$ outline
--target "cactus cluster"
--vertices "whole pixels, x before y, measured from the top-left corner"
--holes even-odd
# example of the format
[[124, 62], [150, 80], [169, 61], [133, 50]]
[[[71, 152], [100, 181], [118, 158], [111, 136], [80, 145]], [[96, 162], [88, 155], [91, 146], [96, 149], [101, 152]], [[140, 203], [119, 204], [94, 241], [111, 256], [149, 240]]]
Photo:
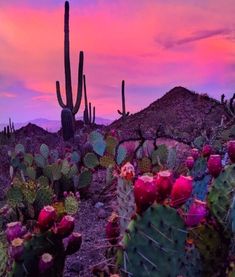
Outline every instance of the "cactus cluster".
[[[45, 206], [40, 212], [35, 230], [31, 231], [29, 230], [19, 222], [12, 222], [7, 225], [6, 234], [8, 242], [8, 251], [10, 260], [9, 261], [10, 265], [7, 272], [13, 276], [27, 276], [31, 277], [35, 276], [39, 276], [48, 277], [46, 276], [56, 277], [63, 276], [64, 263], [67, 255], [70, 255], [78, 251], [81, 245], [82, 237], [80, 233], [73, 233], [74, 225], [74, 218], [68, 215], [64, 215], [63, 217], [58, 217], [55, 209], [51, 206]], [[1, 260], [4, 264], [1, 264], [1, 270], [4, 270], [4, 265], [6, 265], [6, 259], [3, 253], [4, 248], [1, 248]], [[64, 243], [64, 238], [67, 238], [67, 244]]]

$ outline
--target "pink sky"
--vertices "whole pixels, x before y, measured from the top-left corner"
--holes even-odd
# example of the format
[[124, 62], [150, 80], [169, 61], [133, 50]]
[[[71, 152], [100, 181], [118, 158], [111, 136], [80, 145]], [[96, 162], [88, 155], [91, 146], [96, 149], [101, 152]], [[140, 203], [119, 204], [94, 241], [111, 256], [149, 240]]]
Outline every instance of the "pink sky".
[[[133, 113], [144, 108], [175, 86], [181, 85], [198, 92], [206, 93], [218, 99], [223, 92], [228, 98], [234, 93], [235, 83], [235, 10], [234, 0], [217, 0], [211, 1], [185, 0], [119, 0], [115, 1], [105, 0], [72, 0], [70, 4], [70, 28], [71, 60], [74, 94], [77, 87], [77, 68], [79, 51], [83, 50], [85, 54], [85, 65], [84, 70], [87, 80], [87, 88], [89, 100], [96, 106], [97, 116], [113, 119], [118, 118], [117, 109], [121, 109], [121, 79], [126, 80], [126, 100], [127, 110]], [[0, 122], [6, 122], [9, 116], [16, 122], [38, 118], [59, 119], [61, 110], [57, 102], [55, 91], [55, 81], [59, 80], [64, 92], [63, 41], [63, 26], [64, 0], [42, 0], [37, 3], [33, 0], [10, 0], [0, 2]], [[84, 109], [83, 102], [78, 115], [82, 115]]]

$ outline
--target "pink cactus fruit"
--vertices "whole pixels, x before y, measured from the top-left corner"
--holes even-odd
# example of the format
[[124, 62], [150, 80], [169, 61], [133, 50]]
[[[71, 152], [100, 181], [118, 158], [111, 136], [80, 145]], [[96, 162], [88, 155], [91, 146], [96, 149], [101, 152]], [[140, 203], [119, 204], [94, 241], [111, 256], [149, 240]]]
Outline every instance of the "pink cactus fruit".
[[66, 214], [61, 220], [56, 229], [56, 234], [63, 238], [67, 237], [68, 236], [73, 232], [74, 226], [74, 221], [75, 221], [74, 217], [67, 215]]
[[17, 221], [18, 222], [12, 222], [7, 224], [6, 235], [8, 242], [10, 242], [16, 238], [20, 237], [24, 235], [24, 230], [22, 226], [21, 222]]
[[82, 236], [81, 234], [77, 232], [74, 232], [69, 236], [67, 245], [66, 250], [66, 255], [71, 255], [77, 252], [80, 248], [82, 241]]
[[11, 258], [12, 258], [17, 261], [20, 261], [22, 257], [24, 248], [24, 240], [20, 238], [16, 238], [12, 240], [10, 246], [10, 254]]
[[231, 141], [229, 141], [227, 145], [228, 154], [230, 159], [232, 163], [235, 163], [235, 140]]
[[209, 157], [212, 153], [212, 147], [209, 145], [207, 144], [203, 146], [202, 153], [203, 157]]
[[40, 258], [39, 263], [39, 271], [41, 274], [45, 273], [52, 268], [53, 264], [53, 259], [52, 255], [48, 253], [44, 253]]
[[219, 155], [211, 155], [207, 163], [208, 170], [211, 175], [215, 178], [218, 177], [222, 169], [222, 165], [221, 156]]
[[170, 194], [172, 189], [173, 183], [173, 175], [171, 171], [167, 170], [163, 171], [160, 171], [154, 178], [154, 180], [156, 184], [157, 190], [156, 199], [158, 203], [162, 203]]
[[120, 234], [120, 227], [119, 218], [117, 213], [113, 212], [109, 218], [108, 217], [108, 222], [106, 226], [106, 236], [111, 245], [115, 245], [118, 241]]
[[38, 219], [38, 224], [41, 231], [45, 231], [52, 227], [55, 221], [56, 217], [56, 212], [54, 208], [55, 207], [49, 206], [45, 206], [40, 212]]
[[121, 177], [127, 180], [127, 181], [131, 181], [134, 178], [135, 174], [135, 170], [133, 165], [129, 162], [126, 163], [126, 164], [122, 166], [120, 176]]
[[137, 212], [138, 213], [140, 214], [153, 204], [157, 196], [157, 186], [153, 178], [154, 177], [146, 176], [148, 175], [144, 175], [139, 177], [138, 178], [135, 182], [134, 187], [134, 195], [136, 204]]
[[193, 157], [192, 156], [188, 156], [190, 157], [187, 157], [186, 162], [185, 162], [188, 169], [191, 170], [193, 167], [195, 162]]
[[175, 182], [172, 189], [171, 194], [171, 205], [174, 207], [178, 207], [184, 204], [190, 197], [192, 192], [193, 182], [193, 178], [190, 176], [185, 176], [181, 175]]
[[185, 220], [185, 224], [190, 227], [196, 226], [206, 217], [207, 211], [206, 206], [206, 202], [205, 202], [198, 200], [194, 200], [194, 201], [190, 207], [187, 215]]
[[191, 155], [193, 158], [195, 162], [199, 156], [200, 153], [198, 149], [197, 148], [193, 148], [192, 150], [191, 148]]

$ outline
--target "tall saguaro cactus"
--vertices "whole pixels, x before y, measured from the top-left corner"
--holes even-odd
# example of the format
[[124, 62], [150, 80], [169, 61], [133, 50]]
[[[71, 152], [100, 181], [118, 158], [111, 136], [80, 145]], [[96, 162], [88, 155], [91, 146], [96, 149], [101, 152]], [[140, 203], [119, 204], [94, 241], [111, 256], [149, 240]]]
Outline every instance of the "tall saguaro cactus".
[[125, 82], [126, 81], [122, 80], [122, 113], [119, 109], [118, 112], [122, 117], [123, 119], [127, 117], [129, 114], [129, 112], [126, 112], [125, 101]]
[[84, 56], [83, 51], [80, 51], [79, 59], [78, 74], [78, 78], [77, 95], [75, 105], [73, 102], [72, 84], [71, 77], [70, 56], [70, 50], [69, 29], [69, 3], [67, 0], [65, 3], [64, 25], [64, 61], [65, 77], [66, 99], [66, 103], [63, 102], [61, 94], [60, 85], [59, 81], [56, 81], [56, 87], [57, 97], [59, 104], [63, 109], [65, 108], [70, 109], [72, 113], [74, 118], [80, 107], [82, 96], [82, 88], [83, 68]]

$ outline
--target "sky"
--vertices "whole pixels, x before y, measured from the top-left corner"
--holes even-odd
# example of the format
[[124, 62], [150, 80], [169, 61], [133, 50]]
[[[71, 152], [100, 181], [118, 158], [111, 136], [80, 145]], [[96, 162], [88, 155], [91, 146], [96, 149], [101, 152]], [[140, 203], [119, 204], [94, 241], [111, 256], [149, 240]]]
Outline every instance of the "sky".
[[[125, 80], [126, 110], [134, 113], [144, 108], [176, 86], [183, 86], [191, 90], [201, 93], [206, 93], [219, 100], [222, 93], [230, 98], [235, 91], [235, 10], [234, 0], [114, 0], [70, 0], [70, 53], [74, 99], [76, 98], [78, 62], [79, 51], [83, 50], [85, 57], [84, 72], [86, 76], [88, 98], [96, 108], [96, 116], [112, 119], [118, 118], [117, 109], [121, 109], [121, 81]], [[10, 116], [14, 122], [22, 122], [36, 118], [59, 119], [61, 110], [56, 98], [55, 87], [56, 80], [60, 81], [62, 91], [64, 94], [63, 35], [64, 0], [10, 0], [6, 1], [0, 0], [0, 122], [6, 122]], [[83, 115], [84, 105], [83, 98], [78, 116]]]

